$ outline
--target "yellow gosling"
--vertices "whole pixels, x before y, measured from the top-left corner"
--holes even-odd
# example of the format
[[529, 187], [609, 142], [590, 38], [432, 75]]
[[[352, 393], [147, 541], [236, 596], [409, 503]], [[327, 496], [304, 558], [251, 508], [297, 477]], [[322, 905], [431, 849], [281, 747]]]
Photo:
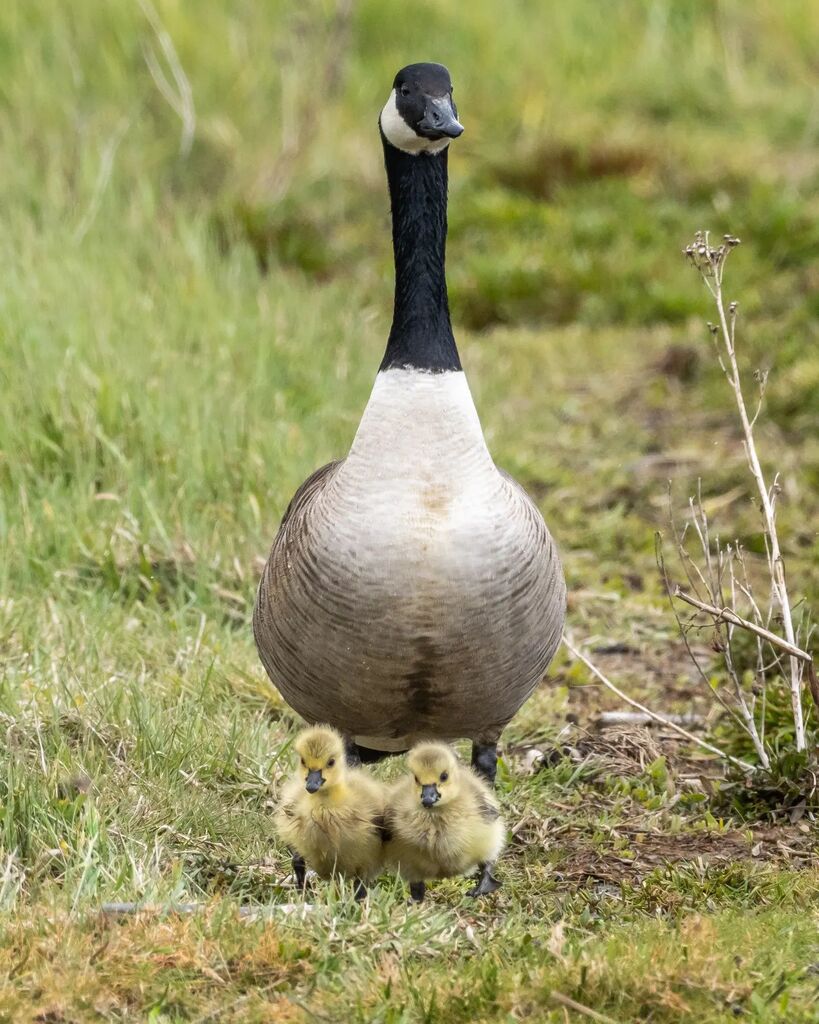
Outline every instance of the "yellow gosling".
[[293, 867], [297, 885], [304, 889], [306, 867], [313, 869], [320, 878], [328, 878], [336, 874], [355, 878], [357, 900], [366, 894], [366, 883], [378, 873], [382, 865], [386, 788], [363, 769], [347, 767], [343, 737], [328, 726], [315, 726], [302, 731], [293, 744], [300, 761], [293, 775], [285, 784], [275, 822], [278, 833], [293, 853]]
[[412, 899], [419, 902], [424, 898], [427, 879], [448, 877], [468, 873], [477, 867], [479, 871], [478, 882], [468, 895], [479, 896], [496, 890], [500, 884], [492, 875], [492, 868], [505, 843], [505, 828], [495, 796], [486, 784], [458, 759], [451, 747], [441, 743], [421, 743], [409, 752], [407, 763], [410, 772], [393, 786], [388, 796], [386, 858], [409, 882]]

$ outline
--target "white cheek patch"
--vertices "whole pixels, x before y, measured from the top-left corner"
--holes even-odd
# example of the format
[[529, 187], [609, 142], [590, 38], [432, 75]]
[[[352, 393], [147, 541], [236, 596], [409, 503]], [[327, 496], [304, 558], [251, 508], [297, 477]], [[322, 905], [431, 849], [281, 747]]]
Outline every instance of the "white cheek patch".
[[444, 149], [450, 142], [449, 138], [438, 140], [427, 139], [420, 136], [409, 126], [398, 111], [396, 93], [393, 89], [387, 102], [382, 110], [380, 117], [380, 124], [382, 131], [388, 142], [395, 147], [407, 153], [417, 155], [423, 152], [436, 153]]

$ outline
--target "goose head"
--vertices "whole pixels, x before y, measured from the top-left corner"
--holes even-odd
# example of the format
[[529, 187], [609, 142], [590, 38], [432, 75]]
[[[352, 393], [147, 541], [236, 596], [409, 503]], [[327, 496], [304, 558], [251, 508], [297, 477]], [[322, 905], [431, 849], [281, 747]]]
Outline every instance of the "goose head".
[[316, 726], [308, 729], [299, 734], [294, 744], [294, 748], [300, 759], [300, 771], [304, 778], [306, 791], [310, 794], [328, 793], [343, 781], [346, 767], [344, 744], [341, 736], [334, 730], [324, 726]]
[[387, 143], [400, 150], [414, 155], [439, 152], [463, 133], [463, 127], [458, 120], [457, 110], [452, 97], [453, 88], [448, 68], [436, 63], [415, 63], [402, 68], [396, 75], [390, 95], [380, 114], [379, 123], [382, 134]]
[[408, 767], [412, 771], [421, 806], [427, 809], [444, 806], [457, 797], [459, 790], [459, 764], [452, 750], [447, 745], [438, 743], [423, 743], [413, 748], [408, 755]]

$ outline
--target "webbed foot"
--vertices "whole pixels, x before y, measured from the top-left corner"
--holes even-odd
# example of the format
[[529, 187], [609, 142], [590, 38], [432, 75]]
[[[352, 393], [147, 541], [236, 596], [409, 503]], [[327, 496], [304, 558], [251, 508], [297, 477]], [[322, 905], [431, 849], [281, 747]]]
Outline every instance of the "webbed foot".
[[479, 865], [480, 871], [480, 875], [477, 884], [466, 894], [474, 898], [492, 893], [501, 887], [502, 883], [491, 874], [492, 863]]
[[306, 874], [306, 864], [304, 859], [301, 855], [294, 852], [292, 855], [292, 868], [296, 886], [300, 891], [306, 891], [307, 887]]
[[410, 903], [422, 903], [425, 897], [426, 886], [424, 881], [419, 881], [417, 882], [410, 882], [409, 888], [410, 890]]

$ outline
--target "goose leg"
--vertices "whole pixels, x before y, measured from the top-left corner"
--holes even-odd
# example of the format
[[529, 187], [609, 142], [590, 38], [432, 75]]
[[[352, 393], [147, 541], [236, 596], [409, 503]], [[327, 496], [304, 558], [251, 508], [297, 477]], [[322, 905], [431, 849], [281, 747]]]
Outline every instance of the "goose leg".
[[410, 890], [411, 901], [421, 903], [425, 899], [426, 886], [424, 881], [417, 881], [415, 882], [410, 882], [409, 888]]
[[358, 878], [354, 878], [354, 897], [356, 901], [360, 901], [364, 900], [367, 894], [367, 890], [366, 886], [362, 880]]
[[477, 884], [466, 894], [471, 897], [477, 897], [488, 894], [497, 890], [501, 886], [501, 882], [494, 877], [491, 872], [493, 865], [490, 861], [479, 865], [480, 874]]
[[293, 851], [292, 856], [292, 867], [297, 889], [304, 891], [306, 888], [306, 864], [304, 858], [299, 854]]
[[373, 764], [390, 757], [405, 753], [407, 751], [381, 751], [359, 745], [350, 737], [345, 737], [345, 748], [348, 765], [353, 766], [359, 766], [363, 764]]
[[359, 748], [352, 737], [344, 735], [344, 743], [346, 760], [348, 767], [360, 767], [362, 762]]
[[496, 743], [485, 743], [475, 740], [473, 743], [471, 761], [472, 766], [490, 785], [494, 785], [496, 776], [498, 755]]

